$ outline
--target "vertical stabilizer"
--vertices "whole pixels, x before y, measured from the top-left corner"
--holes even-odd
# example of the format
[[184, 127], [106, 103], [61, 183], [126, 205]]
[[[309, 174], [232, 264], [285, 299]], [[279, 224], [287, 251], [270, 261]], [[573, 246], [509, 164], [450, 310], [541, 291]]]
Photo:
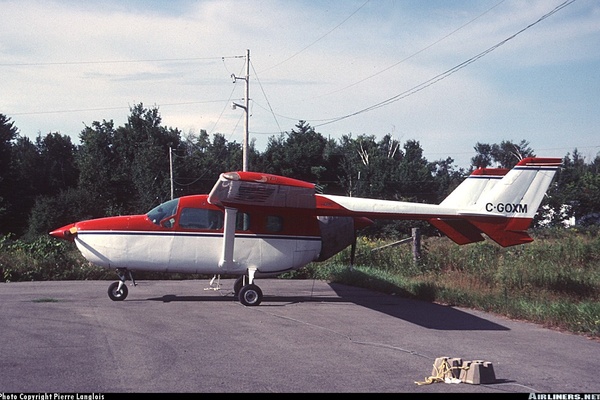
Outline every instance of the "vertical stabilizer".
[[484, 240], [483, 233], [504, 247], [531, 242], [533, 240], [527, 232], [552, 180], [562, 161], [560, 158], [524, 158], [511, 170], [499, 169], [477, 170], [461, 183], [440, 205], [459, 209], [460, 218], [436, 218], [428, 221], [458, 244], [466, 244]]
[[476, 204], [481, 195], [485, 194], [494, 187], [496, 183], [500, 181], [509, 170], [504, 168], [479, 168], [474, 171], [453, 191], [439, 204], [443, 206], [461, 208], [472, 206]]
[[[510, 170], [503, 168], [479, 168], [474, 171], [454, 190], [440, 203], [440, 206], [461, 209], [472, 207], [476, 205], [480, 197], [490, 191], [506, 174]], [[434, 218], [429, 220], [429, 222], [456, 243], [462, 245], [481, 241], [485, 240], [478, 228], [474, 226], [464, 219]]]
[[488, 192], [482, 195], [475, 205], [460, 213], [466, 216], [470, 223], [493, 240], [504, 247], [531, 242], [533, 240], [526, 231], [529, 227], [562, 161], [560, 158], [524, 158], [512, 169]]
[[532, 219], [535, 215], [562, 161], [560, 158], [525, 158], [506, 174], [490, 191], [483, 193], [475, 205], [470, 208], [479, 213], [499, 216], [525, 218]]

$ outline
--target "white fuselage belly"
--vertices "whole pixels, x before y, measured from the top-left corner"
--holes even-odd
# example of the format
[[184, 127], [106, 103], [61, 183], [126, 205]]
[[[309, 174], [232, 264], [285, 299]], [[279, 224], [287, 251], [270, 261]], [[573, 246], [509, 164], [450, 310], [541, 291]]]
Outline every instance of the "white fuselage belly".
[[81, 231], [75, 240], [78, 248], [86, 259], [97, 266], [114, 269], [123, 268], [134, 270], [207, 274], [243, 274], [250, 268], [256, 268], [260, 274], [277, 273], [302, 267], [318, 258], [321, 248], [320, 238], [315, 236], [262, 236], [250, 234], [236, 235], [233, 262], [223, 267], [219, 267], [223, 243], [223, 234], [213, 233], [149, 232], [128, 231]]

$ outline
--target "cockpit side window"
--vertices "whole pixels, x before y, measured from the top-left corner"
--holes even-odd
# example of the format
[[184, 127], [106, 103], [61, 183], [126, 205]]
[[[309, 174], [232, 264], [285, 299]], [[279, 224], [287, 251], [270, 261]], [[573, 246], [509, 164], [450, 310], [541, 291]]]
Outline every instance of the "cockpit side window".
[[223, 228], [223, 221], [224, 219], [223, 212], [219, 210], [215, 210], [194, 208], [183, 208], [180, 215], [179, 224], [180, 227], [186, 229], [203, 229], [218, 230]]
[[156, 225], [160, 225], [161, 221], [168, 217], [172, 216], [172, 215], [176, 214], [177, 209], [179, 201], [179, 199], [174, 199], [161, 204], [147, 213], [148, 218]]

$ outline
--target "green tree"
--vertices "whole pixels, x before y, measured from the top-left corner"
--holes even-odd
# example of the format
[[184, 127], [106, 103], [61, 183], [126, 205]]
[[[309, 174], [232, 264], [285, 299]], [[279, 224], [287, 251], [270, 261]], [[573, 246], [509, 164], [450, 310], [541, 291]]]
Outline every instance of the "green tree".
[[285, 154], [285, 132], [278, 135], [269, 137], [265, 151], [262, 156], [261, 163], [262, 172], [276, 174], [281, 174], [286, 167]]
[[38, 148], [28, 137], [17, 137], [12, 149], [10, 174], [11, 178], [9, 183], [11, 190], [7, 197], [11, 205], [5, 225], [8, 231], [20, 236], [26, 231], [28, 215], [42, 184], [43, 176], [40, 170], [40, 164]]
[[311, 182], [318, 182], [326, 171], [325, 160], [326, 150], [328, 142], [322, 135], [314, 130], [309, 124], [304, 121], [300, 121], [291, 132], [275, 137], [270, 138], [263, 156], [263, 166], [266, 172], [282, 175]]
[[170, 198], [170, 149], [178, 150], [180, 145], [180, 134], [179, 130], [161, 126], [161, 118], [158, 108], [147, 109], [140, 103], [130, 109], [131, 113], [126, 124], [115, 129], [113, 121], [94, 122], [83, 130], [80, 136], [81, 144], [77, 160], [80, 172], [79, 187], [97, 196], [98, 202], [93, 214], [103, 214], [107, 215], [141, 213]]
[[486, 168], [492, 165], [492, 146], [488, 144], [478, 142], [474, 147], [477, 154], [471, 160], [472, 165], [475, 169], [480, 168]]
[[[175, 188], [179, 195], [201, 193], [209, 193], [221, 173], [232, 171], [241, 170], [243, 162], [243, 152], [241, 144], [227, 141], [224, 135], [217, 133], [213, 134], [212, 142], [206, 130], [201, 130], [198, 135], [189, 134], [180, 146], [179, 150], [175, 153], [174, 162]], [[248, 148], [248, 158], [250, 166], [255, 165], [257, 157], [253, 141], [251, 141]]]
[[[368, 160], [360, 156], [365, 153], [361, 149], [356, 140], [353, 139], [351, 134], [341, 136], [339, 140], [339, 153], [340, 155], [338, 163], [338, 180], [342, 188], [346, 188], [343, 194], [353, 197], [360, 197], [362, 190], [361, 176], [368, 167]], [[374, 136], [369, 139], [374, 140]]]
[[49, 133], [43, 137], [39, 134], [36, 140], [36, 146], [39, 154], [38, 169], [38, 173], [42, 178], [39, 182], [40, 185], [38, 189], [38, 194], [55, 194], [62, 190], [77, 186], [78, 170], [75, 160], [76, 154], [76, 146], [73, 145], [70, 137], [59, 133]]
[[97, 209], [97, 198], [93, 193], [77, 188], [67, 188], [54, 195], [40, 195], [35, 198], [35, 202], [28, 220], [28, 227], [25, 235], [25, 239], [31, 240], [40, 235], [45, 234], [55, 229], [74, 222], [98, 217], [95, 210]]
[[81, 142], [77, 156], [77, 163], [79, 171], [78, 189], [91, 194], [96, 198], [96, 203], [86, 212], [93, 217], [99, 217], [123, 213], [127, 210], [127, 204], [134, 194], [130, 180], [125, 174], [120, 173], [120, 158], [116, 155], [115, 140], [116, 132], [113, 121], [102, 120], [102, 122], [94, 121], [91, 126], [86, 126], [79, 136]]
[[576, 219], [581, 225], [590, 225], [600, 223], [600, 174], [590, 171], [586, 171], [582, 176], [576, 187], [574, 199], [573, 212]]
[[519, 144], [509, 141], [503, 141], [499, 144], [486, 144], [478, 142], [474, 148], [477, 154], [471, 159], [471, 163], [474, 168], [498, 167], [505, 168], [511, 168], [517, 164], [522, 159], [528, 157], [536, 157], [533, 151], [529, 146], [529, 142], [522, 140]]
[[387, 199], [395, 198], [400, 188], [398, 169], [404, 156], [398, 142], [389, 135], [385, 135], [381, 141], [377, 142], [375, 136], [363, 134], [354, 139], [349, 135], [341, 136], [339, 150], [342, 156], [338, 161], [339, 165], [339, 180], [346, 189], [346, 194], [351, 196]]
[[568, 154], [563, 160], [563, 168], [559, 173], [558, 179], [554, 189], [551, 194], [553, 200], [551, 204], [554, 214], [557, 220], [565, 219], [573, 216], [580, 223], [588, 224], [597, 222], [599, 218], [593, 216], [600, 212], [600, 176], [597, 171], [598, 157], [589, 165], [585, 163], [585, 158], [575, 149], [572, 154]]
[[8, 221], [4, 219], [11, 207], [10, 201], [9, 197], [14, 183], [11, 173], [12, 148], [14, 139], [18, 136], [18, 131], [11, 119], [0, 113], [0, 228], [0, 233], [7, 233]]
[[170, 198], [170, 164], [169, 154], [170, 148], [178, 148], [180, 141], [180, 134], [179, 130], [161, 126], [161, 118], [157, 107], [147, 109], [140, 103], [131, 108], [131, 113], [125, 126], [116, 129], [114, 141], [115, 153], [117, 161], [117, 180], [128, 183], [134, 191], [127, 208], [133, 213], [142, 213], [163, 202]]
[[9, 174], [12, 147], [13, 141], [18, 136], [18, 131], [11, 119], [0, 113], [0, 184]]
[[434, 179], [436, 183], [436, 198], [434, 203], [438, 204], [446, 198], [467, 176], [469, 173], [462, 168], [456, 169], [453, 158], [449, 157], [444, 160], [435, 161], [430, 164], [433, 172]]
[[404, 156], [399, 167], [398, 180], [403, 183], [398, 198], [406, 200], [433, 203], [437, 202], [437, 185], [434, 178], [433, 172], [434, 166], [429, 163], [423, 156], [423, 150], [418, 141], [410, 140], [404, 144]]
[[503, 141], [499, 144], [492, 145], [492, 155], [495, 162], [499, 164], [500, 167], [509, 169], [513, 167], [521, 160], [528, 157], [536, 157], [533, 151], [529, 146], [529, 142], [523, 140], [517, 144], [509, 141]]

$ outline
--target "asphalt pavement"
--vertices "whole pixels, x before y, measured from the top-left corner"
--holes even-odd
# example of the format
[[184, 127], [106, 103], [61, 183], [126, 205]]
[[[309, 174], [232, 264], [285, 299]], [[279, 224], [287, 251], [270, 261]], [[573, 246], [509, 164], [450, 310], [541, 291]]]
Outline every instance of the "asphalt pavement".
[[[219, 290], [209, 289], [209, 280], [159, 281], [139, 281], [136, 287], [129, 286], [129, 296], [123, 301], [113, 302], [107, 296], [108, 281], [67, 281], [0, 283], [0, 393], [234, 393], [299, 393], [322, 392], [371, 393], [558, 393], [599, 394], [600, 343], [581, 336], [548, 329], [535, 324], [512, 320], [483, 312], [413, 300], [342, 285], [313, 280], [262, 279], [256, 281], [264, 293], [262, 304], [254, 307], [244, 307], [232, 296], [233, 280], [221, 280]], [[465, 361], [480, 360], [492, 363], [494, 382], [484, 384], [425, 382], [432, 376], [434, 360], [441, 357], [459, 358]]]

